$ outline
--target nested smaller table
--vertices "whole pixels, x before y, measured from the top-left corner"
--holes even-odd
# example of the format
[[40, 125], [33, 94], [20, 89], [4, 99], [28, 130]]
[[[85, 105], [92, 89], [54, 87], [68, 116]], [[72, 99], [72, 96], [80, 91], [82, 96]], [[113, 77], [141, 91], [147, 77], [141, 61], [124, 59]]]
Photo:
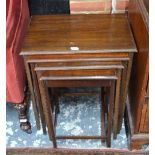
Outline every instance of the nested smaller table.
[[[118, 108], [120, 108], [123, 101], [124, 94], [125, 90], [125, 84], [128, 76], [127, 75], [127, 70], [130, 59], [129, 57], [123, 57], [114, 58], [104, 56], [106, 57], [104, 58], [92, 58], [72, 59], [65, 59], [65, 56], [64, 59], [43, 59], [45, 58], [39, 59], [28, 59], [27, 61], [30, 65], [32, 76], [32, 77], [34, 84], [35, 93], [39, 104], [38, 103], [38, 108], [40, 112], [41, 119], [44, 133], [46, 133], [45, 128], [46, 130], [43, 111], [41, 107], [41, 101], [40, 97], [39, 88], [37, 80], [35, 71], [35, 67], [43, 67], [41, 68], [48, 67], [56, 67], [55, 69], [59, 70], [61, 66], [61, 70], [65, 70], [63, 69], [69, 67], [73, 69], [74, 68], [80, 67], [81, 69], [86, 67], [87, 68], [94, 67], [94, 69], [98, 67], [96, 66], [103, 66], [108, 67], [109, 71], [111, 69], [117, 68], [116, 69], [124, 68], [122, 71], [122, 75], [119, 75], [120, 82], [121, 88], [118, 88], [117, 91], [121, 90], [120, 91], [120, 97], [118, 102], [118, 97], [117, 99], [117, 103], [119, 102], [120, 106], [117, 104], [115, 104], [116, 108], [115, 115], [115, 120], [114, 125], [116, 129], [116, 127], [119, 114]], [[115, 129], [114, 132], [114, 136], [117, 134]], [[117, 55], [116, 53], [115, 55]]]
[[[50, 76], [46, 77], [42, 76], [41, 71], [37, 70], [37, 72], [38, 78], [42, 101], [45, 113], [45, 116], [47, 124], [49, 136], [50, 138], [53, 142], [53, 146], [57, 148], [57, 144], [56, 140], [59, 139], [97, 139], [106, 140], [107, 146], [110, 147], [111, 145], [111, 138], [113, 114], [114, 100], [115, 86], [115, 82], [118, 78], [114, 76], [104, 77], [106, 76], [94, 77], [90, 77], [82, 76], [84, 77], [76, 76], [72, 77], [66, 76]], [[101, 118], [102, 122], [101, 123], [101, 136], [60, 136], [62, 135], [57, 136], [55, 132], [54, 125], [54, 120], [52, 112], [49, 94], [47, 88], [50, 87], [54, 88], [54, 87], [58, 88], [65, 87], [93, 87], [91, 86], [100, 87], [106, 87], [110, 89], [109, 102], [108, 114], [108, 121], [107, 119], [108, 124], [107, 129], [107, 133], [106, 131], [104, 123], [105, 123], [105, 104], [103, 99], [102, 102]]]

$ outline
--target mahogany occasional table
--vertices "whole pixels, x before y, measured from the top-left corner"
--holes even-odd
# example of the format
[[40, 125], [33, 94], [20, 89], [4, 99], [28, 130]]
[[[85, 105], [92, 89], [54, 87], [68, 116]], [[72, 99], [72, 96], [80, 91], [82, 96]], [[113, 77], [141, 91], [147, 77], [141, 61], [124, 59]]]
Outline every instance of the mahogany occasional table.
[[[37, 126], [39, 129], [40, 117], [42, 124], [44, 133], [46, 133], [46, 128], [45, 114], [42, 105], [41, 97], [35, 69], [37, 66], [44, 67], [60, 67], [64, 67], [68, 66], [76, 68], [78, 66], [97, 66], [102, 64], [102, 66], [113, 65], [117, 68], [118, 65], [122, 65], [124, 69], [121, 73], [120, 78], [120, 87], [114, 90], [119, 92], [119, 96], [115, 99], [113, 123], [113, 127], [114, 139], [119, 132], [123, 117], [128, 89], [128, 86], [132, 64], [133, 55], [137, 50], [127, 18], [125, 14], [115, 15], [99, 15], [57, 15], [33, 16], [31, 20], [30, 26], [24, 42], [22, 52], [20, 53], [24, 58], [27, 75], [30, 89]], [[109, 68], [109, 72], [112, 70]]]

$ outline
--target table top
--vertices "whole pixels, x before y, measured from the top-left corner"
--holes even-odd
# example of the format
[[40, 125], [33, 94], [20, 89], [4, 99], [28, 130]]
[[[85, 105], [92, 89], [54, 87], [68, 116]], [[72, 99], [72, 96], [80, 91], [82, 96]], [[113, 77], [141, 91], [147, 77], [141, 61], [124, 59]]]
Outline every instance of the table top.
[[105, 52], [135, 52], [137, 51], [127, 18], [125, 14], [109, 15], [98, 14], [94, 15], [88, 15], [52, 15], [32, 16], [31, 22], [27, 33], [25, 39], [22, 50], [21, 55], [47, 54], [52, 54], [77, 53], [91, 53], [98, 52], [96, 53]]

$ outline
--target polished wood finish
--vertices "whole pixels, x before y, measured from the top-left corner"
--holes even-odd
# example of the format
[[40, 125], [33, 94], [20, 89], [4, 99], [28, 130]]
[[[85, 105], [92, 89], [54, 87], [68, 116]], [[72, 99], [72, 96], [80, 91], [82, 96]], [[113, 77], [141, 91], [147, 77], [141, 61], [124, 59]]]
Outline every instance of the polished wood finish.
[[[131, 111], [131, 115], [133, 126], [133, 132], [131, 136], [131, 141], [130, 145], [132, 145], [132, 149], [139, 147], [140, 148], [144, 143], [148, 142], [149, 124], [148, 120], [149, 120], [148, 116], [149, 110], [148, 99], [149, 97], [148, 92], [149, 86], [148, 88], [149, 72], [149, 21], [148, 5], [149, 1], [147, 0], [130, 0], [129, 7], [129, 19], [133, 33], [137, 47], [138, 51], [134, 56], [133, 60], [133, 64], [131, 78], [129, 88], [129, 100], [130, 104], [129, 104]], [[139, 137], [134, 134], [139, 135], [145, 134], [148, 135], [141, 138], [136, 138]], [[147, 137], [146, 139], [144, 138]]]
[[28, 82], [30, 93], [31, 93], [32, 103], [34, 113], [36, 124], [37, 129], [40, 130], [40, 123], [38, 109], [37, 107], [35, 95], [33, 86], [32, 82], [33, 84], [31, 74], [30, 70], [31, 70], [29, 65], [25, 60], [24, 62], [26, 71]]
[[[103, 78], [103, 79], [99, 77], [98, 78], [97, 80], [93, 80], [95, 79], [91, 77], [93, 76], [87, 77], [89, 79], [81, 79], [80, 81], [81, 76], [75, 78], [77, 79], [75, 81], [74, 77], [70, 76], [70, 79], [64, 79], [65, 75], [60, 77], [61, 78], [57, 77], [54, 79], [53, 80], [54, 75], [54, 71], [53, 73], [52, 76], [48, 74], [48, 77], [44, 77], [44, 76], [43, 72], [47, 70], [41, 70], [41, 68], [36, 68], [36, 70], [40, 87], [41, 90], [42, 88], [41, 92], [44, 92], [43, 88], [46, 89], [48, 89], [43, 87], [47, 87], [87, 87], [98, 86], [102, 87], [105, 86], [109, 86], [110, 88], [110, 98], [112, 98], [109, 102], [108, 121], [107, 136], [103, 135], [104, 126], [101, 127], [101, 136], [78, 136], [59, 136], [59, 138], [66, 139], [96, 139], [100, 138], [102, 141], [106, 138], [107, 146], [110, 147], [111, 145], [111, 136], [113, 113], [114, 95], [115, 89], [115, 85], [113, 81], [114, 79], [114, 81], [118, 78], [116, 77], [112, 77], [112, 81], [107, 78]], [[55, 135], [52, 135], [52, 131], [54, 131], [53, 125], [54, 123], [52, 118], [49, 122], [49, 118], [53, 117], [52, 116], [52, 115], [48, 113], [50, 112], [45, 112], [46, 119], [48, 127], [49, 136], [52, 137], [54, 136], [54, 140], [53, 143], [55, 148], [56, 146], [56, 144]], [[46, 108], [47, 108], [46, 111], [49, 107], [50, 101], [48, 95], [50, 94], [46, 94], [48, 93], [47, 90], [45, 95], [41, 93], [42, 102], [47, 103], [47, 107], [43, 107]], [[53, 70], [48, 70], [48, 73], [49, 73]], [[102, 114], [101, 117], [103, 117], [104, 113], [100, 113]], [[100, 121], [102, 121], [101, 123], [103, 126], [103, 120]], [[65, 70], [64, 73], [68, 71], [69, 70]], [[44, 96], [47, 95], [47, 97]], [[71, 70], [70, 72], [72, 72]], [[42, 86], [41, 84], [42, 82]], [[45, 100], [46, 98], [46, 102]]]
[[[107, 129], [108, 127], [107, 132], [107, 138], [108, 136], [107, 142], [107, 146], [109, 146], [110, 148], [111, 144], [111, 140], [112, 126], [113, 120], [112, 122], [113, 118], [113, 114], [112, 116], [113, 112], [114, 104], [114, 97], [115, 89], [114, 82], [113, 82], [110, 90], [109, 103], [110, 103], [109, 106], [109, 110], [107, 114], [108, 116], [108, 125]], [[118, 81], [117, 84], [118, 86]], [[116, 105], [115, 106], [116, 108]]]
[[[97, 52], [85, 53], [81, 53], [77, 52], [79, 53], [71, 52], [73, 53], [56, 54], [53, 53], [49, 55], [50, 54], [44, 54], [42, 55], [41, 53], [37, 55], [33, 54], [35, 55], [24, 55], [24, 57], [27, 61], [31, 61], [35, 60], [36, 61], [40, 61], [44, 59], [47, 59], [48, 62], [49, 58], [51, 61], [51, 59], [55, 60], [64, 59], [82, 59], [86, 58], [84, 59], [95, 58], [127, 58], [129, 57], [129, 53], [115, 52], [110, 53], [106, 53], [104, 50], [103, 52], [99, 52], [95, 53]], [[21, 55], [23, 54], [22, 52]]]
[[80, 139], [85, 140], [91, 139], [100, 140], [101, 138], [105, 140], [107, 137], [103, 136], [56, 136], [57, 139], [70, 139], [79, 140], [77, 139], [82, 140]]
[[[46, 64], [41, 62], [35, 61], [38, 62], [34, 64], [37, 66], [60, 66], [58, 67], [62, 66], [64, 68], [65, 66], [69, 66], [76, 65], [74, 66], [80, 65], [78, 66], [85, 65], [89, 65], [89, 66], [94, 64], [95, 65], [94, 61], [95, 63], [96, 61], [96, 65], [98, 64], [99, 65], [103, 65], [108, 66], [108, 64], [113, 66], [110, 67], [115, 67], [112, 65], [117, 65], [119, 66], [115, 68], [123, 68], [124, 64], [125, 61], [129, 62], [129, 58], [122, 58], [123, 63], [119, 62], [118, 59], [119, 58], [113, 59], [114, 58], [110, 59], [112, 58], [105, 59], [99, 58], [101, 59], [87, 59], [89, 60], [85, 59], [84, 60], [82, 59], [78, 59], [72, 60], [74, 59], [69, 60], [71, 59], [65, 60], [66, 59], [60, 60], [62, 59], [58, 60], [52, 60], [54, 61], [50, 60], [49, 62], [46, 62]], [[37, 76], [35, 75], [35, 71], [33, 71], [34, 69], [32, 68], [34, 68], [32, 63], [31, 62], [32, 67], [31, 72], [33, 77]], [[38, 91], [37, 86], [36, 87], [36, 92], [35, 90], [36, 96], [40, 96], [40, 92], [39, 94]], [[41, 114], [40, 112], [41, 118], [42, 121], [43, 119], [42, 112]], [[36, 85], [37, 85], [37, 82], [36, 80], [34, 81], [35, 85]], [[42, 106], [41, 108], [39, 104], [38, 108], [38, 109], [42, 109]], [[88, 66], [86, 66], [81, 67], [84, 68]], [[42, 123], [44, 129], [44, 123]], [[116, 60], [114, 61], [109, 61], [111, 60]], [[44, 62], [47, 60], [42, 61]], [[79, 63], [82, 62], [82, 64]], [[95, 66], [96, 69], [97, 66]], [[40, 102], [40, 100], [38, 101], [39, 102]], [[122, 67], [121, 65], [122, 63]], [[100, 86], [99, 84], [98, 86]], [[40, 103], [38, 103], [40, 104], [42, 103]], [[102, 60], [104, 61], [101, 61]], [[57, 71], [57, 68], [56, 69]], [[88, 76], [88, 73], [87, 74]]]
[[53, 147], [56, 148], [57, 146], [55, 134], [54, 121], [53, 123], [54, 119], [52, 111], [50, 104], [50, 99], [47, 87], [45, 85], [45, 81], [38, 80], [39, 86], [40, 91], [41, 95], [42, 102], [45, 114], [45, 117], [48, 129], [48, 134], [50, 139], [53, 143]]
[[[114, 139], [119, 132], [123, 116], [126, 96], [128, 88], [128, 84], [130, 76], [130, 72], [132, 63], [132, 54], [137, 51], [129, 24], [126, 15], [53, 15], [49, 16], [36, 16], [32, 17], [31, 23], [27, 34], [25, 40], [21, 54], [24, 58], [27, 65], [27, 74], [31, 89], [34, 107], [42, 118], [41, 110], [40, 97], [42, 94], [46, 95], [46, 92], [35, 91], [39, 86], [35, 86], [39, 83], [35, 80], [36, 72], [42, 72], [41, 81], [48, 80], [48, 84], [54, 87], [59, 86], [66, 85], [66, 87], [73, 86], [72, 82], [75, 82], [77, 86], [82, 86], [87, 84], [95, 86], [101, 86], [101, 80], [116, 80], [117, 93], [114, 93], [114, 112], [115, 117], [113, 117], [114, 127]], [[54, 131], [48, 126], [50, 135], [54, 135]], [[109, 88], [104, 90], [109, 91], [109, 97], [111, 95]], [[46, 124], [50, 119], [46, 117]], [[87, 83], [80, 82], [87, 80]], [[66, 83], [62, 83], [64, 79]], [[92, 82], [93, 80], [97, 80], [96, 82]], [[48, 109], [44, 113], [48, 113]], [[106, 143], [109, 145], [110, 141]], [[46, 105], [42, 106], [46, 108]]]
[[[93, 66], [95, 67], [89, 66], [90, 67], [86, 66], [80, 67], [77, 66], [73, 68], [74, 67], [37, 67], [36, 66], [35, 71], [40, 72], [37, 74], [40, 74], [41, 78], [39, 79], [44, 80], [53, 80], [49, 82], [48, 81], [48, 86], [55, 87], [62, 87], [62, 85], [65, 87], [82, 87], [86, 85], [87, 86], [92, 85], [90, 86], [101, 87], [103, 83], [103, 81], [101, 80], [108, 79], [114, 79], [115, 75], [118, 79], [116, 84], [116, 88], [115, 97], [112, 98], [115, 98], [115, 108], [114, 119], [115, 117], [114, 124], [114, 129], [117, 128], [118, 122], [119, 108], [121, 105], [120, 100], [120, 96], [121, 74], [122, 70], [124, 67], [119, 65], [115, 66], [111, 65], [111, 66], [106, 65], [104, 66]], [[117, 132], [117, 130], [114, 130], [114, 138], [116, 138]], [[108, 146], [110, 145], [110, 141], [106, 143]], [[97, 80], [95, 83], [94, 79], [98, 79]], [[63, 81], [60, 80], [65, 80], [65, 82]], [[87, 80], [88, 81], [83, 81], [83, 80]], [[106, 86], [106, 83], [103, 85]], [[59, 83], [57, 82], [58, 80], [59, 82]], [[108, 70], [111, 69], [110, 71]], [[66, 80], [71, 80], [69, 81]], [[76, 80], [81, 80], [79, 81]]]
[[[130, 60], [131, 59], [132, 59], [131, 57], [117, 58], [111, 58], [107, 57], [109, 58], [99, 58], [77, 59], [41, 59], [37, 60], [35, 59], [27, 60], [27, 62], [32, 63], [30, 64], [34, 63], [36, 67], [40, 67], [55, 66], [61, 66], [66, 68], [68, 66], [72, 67], [77, 68], [77, 66], [82, 66], [82, 68], [89, 66], [97, 65], [107, 66], [110, 65], [114, 67], [114, 65], [120, 65], [115, 68], [118, 68], [121, 64], [123, 68], [124, 67], [122, 74], [123, 74], [121, 78], [121, 95], [119, 101], [120, 99], [120, 103], [121, 101], [119, 108], [120, 108], [119, 112], [117, 109], [116, 114], [117, 112], [116, 119], [117, 117], [117, 115], [120, 115], [120, 112], [122, 112], [123, 113], [122, 108], [121, 104], [125, 103], [125, 100], [123, 100], [125, 95], [126, 89], [126, 84], [129, 79], [128, 73], [129, 71], [130, 74], [130, 67], [127, 66], [130, 66], [132, 64]], [[119, 124], [117, 123], [115, 121], [115, 128], [118, 128], [118, 124], [119, 125], [121, 126], [122, 118], [119, 116], [119, 120], [118, 118], [117, 120], [121, 121], [120, 122]], [[114, 138], [116, 139], [117, 132], [119, 132], [120, 131], [115, 131]], [[35, 71], [34, 72], [33, 69], [31, 70], [32, 74], [35, 74]], [[38, 96], [40, 95], [40, 94], [35, 94]], [[36, 93], [39, 91], [37, 90], [36, 90]], [[96, 69], [97, 66], [95, 66]], [[123, 114], [121, 116], [123, 117]], [[117, 101], [118, 103], [118, 98]], [[58, 69], [57, 67], [56, 69]], [[128, 72], [126, 71], [128, 70]], [[37, 75], [33, 75], [35, 76]]]
[[[101, 77], [106, 78], [106, 76], [111, 76], [115, 75], [115, 70], [111, 71], [110, 69], [110, 71], [107, 69], [98, 69], [97, 72], [94, 68], [94, 71], [92, 68], [91, 72], [89, 69], [84, 69], [82, 70], [71, 70], [73, 71], [68, 70], [64, 71], [65, 70], [44, 70], [42, 74], [43, 74], [43, 76], [47, 77], [51, 75], [51, 76], [55, 76], [50, 78], [51, 80], [51, 78], [54, 79], [52, 78], [57, 79], [55, 78], [59, 79], [58, 76], [62, 78], [63, 79], [66, 79], [66, 78], [65, 77], [67, 76], [68, 78], [67, 79], [69, 79], [71, 79], [69, 78], [74, 76], [75, 76], [75, 80], [77, 76], [78, 78], [82, 79], [87, 78], [87, 77], [91, 79], [91, 78], [94, 79], [95, 79], [95, 76], [98, 80], [99, 76], [103, 76]], [[39, 68], [40, 71], [43, 70]], [[38, 70], [37, 68], [36, 71]], [[104, 72], [101, 72], [102, 71]]]
[[140, 123], [142, 108], [144, 102], [144, 97], [146, 94], [148, 78], [148, 71], [149, 73], [148, 66], [149, 48], [149, 44], [148, 25], [146, 28], [146, 20], [142, 18], [145, 16], [143, 14], [147, 12], [143, 12], [145, 8], [142, 8], [144, 7], [144, 3], [142, 7], [141, 8], [142, 4], [140, 6], [141, 1], [135, 0], [137, 1], [131, 1], [130, 4], [131, 2], [129, 9], [129, 19], [131, 23], [132, 28], [136, 43], [137, 43], [138, 53], [135, 54], [134, 59], [133, 65], [132, 72], [130, 87], [130, 94], [131, 106], [133, 118], [135, 129], [135, 133], [138, 133]]
[[125, 15], [103, 15], [99, 14], [99, 15], [59, 15], [43, 16], [33, 16], [31, 22], [28, 32], [22, 51], [22, 55], [42, 54], [47, 54], [82, 53], [100, 52], [100, 53], [104, 52], [108, 53], [109, 52], [136, 52], [136, 50], [133, 38], [129, 28], [129, 24]]
[[126, 106], [127, 104], [125, 115], [125, 121], [126, 133], [127, 133], [129, 149], [134, 150], [138, 150], [142, 149], [142, 145], [148, 144], [149, 142], [149, 134], [145, 133], [137, 133], [137, 135], [134, 131], [134, 127], [132, 115], [130, 106], [130, 102], [128, 98], [127, 101], [127, 102]]
[[[38, 110], [40, 115], [41, 121], [43, 132], [45, 135], [46, 133], [46, 125], [45, 118], [42, 105], [41, 100], [40, 94], [39, 87], [36, 74], [32, 74], [32, 79], [34, 83], [33, 85], [35, 90], [35, 94], [37, 95], [35, 95], [38, 106]], [[31, 64], [31, 68], [30, 66], [31, 70], [32, 73], [33, 71], [35, 66], [33, 65], [35, 64]]]
[[126, 72], [127, 73], [123, 73], [127, 75], [126, 76], [125, 80], [123, 80], [124, 84], [123, 82], [122, 86], [125, 85], [124, 88], [125, 86], [124, 90], [122, 87], [122, 94], [120, 95], [124, 96], [122, 98], [122, 103], [123, 103], [120, 107], [118, 119], [118, 123], [119, 122], [117, 126], [117, 133], [118, 133], [120, 132], [123, 119], [124, 111], [125, 111], [125, 107], [126, 103], [125, 105], [126, 102], [128, 90], [128, 87], [131, 73], [132, 63], [133, 57], [133, 53], [130, 53], [130, 60], [128, 64], [128, 66]]
[[81, 66], [82, 67], [88, 67], [93, 66], [91, 67], [98, 66], [109, 66], [107, 65], [115, 66], [119, 66], [117, 65], [121, 66], [122, 64], [119, 59], [119, 61], [113, 61], [115, 60], [111, 61], [100, 61], [95, 59], [93, 62], [93, 60], [87, 61], [88, 60], [82, 61], [66, 62], [58, 62], [60, 61], [56, 62], [46, 62], [46, 64], [44, 63], [35, 63], [35, 66], [38, 67], [58, 67], [56, 68], [61, 67], [61, 68], [64, 67], [62, 68], [73, 67], [71, 68], [75, 67], [76, 67], [76, 68]]
[[115, 109], [114, 114], [114, 139], [116, 139], [117, 133], [118, 123], [119, 125], [118, 121], [119, 113], [119, 109], [121, 105], [120, 102], [120, 90], [121, 86], [120, 88], [121, 82], [121, 78], [122, 70], [119, 70], [117, 74], [118, 78], [116, 86], [116, 90], [115, 93], [116, 91], [115, 102], [115, 106], [114, 111]]
[[107, 107], [106, 101], [105, 97], [106, 99], [105, 95], [106, 97], [106, 92], [104, 90], [105, 87], [101, 87], [101, 95], [100, 93], [101, 99], [101, 107], [100, 105], [101, 112], [100, 110], [101, 116], [101, 135], [103, 138], [101, 140], [102, 145], [105, 141], [104, 137], [106, 134], [106, 129], [105, 122], [106, 120], [105, 116]]

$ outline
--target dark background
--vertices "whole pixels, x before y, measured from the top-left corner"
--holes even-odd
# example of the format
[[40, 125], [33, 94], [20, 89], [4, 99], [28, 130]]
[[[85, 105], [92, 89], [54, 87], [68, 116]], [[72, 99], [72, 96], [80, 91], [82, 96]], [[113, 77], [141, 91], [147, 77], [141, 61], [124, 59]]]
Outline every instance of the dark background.
[[56, 14], [70, 14], [69, 0], [28, 0], [29, 2], [29, 7], [31, 16], [32, 15], [41, 15]]

